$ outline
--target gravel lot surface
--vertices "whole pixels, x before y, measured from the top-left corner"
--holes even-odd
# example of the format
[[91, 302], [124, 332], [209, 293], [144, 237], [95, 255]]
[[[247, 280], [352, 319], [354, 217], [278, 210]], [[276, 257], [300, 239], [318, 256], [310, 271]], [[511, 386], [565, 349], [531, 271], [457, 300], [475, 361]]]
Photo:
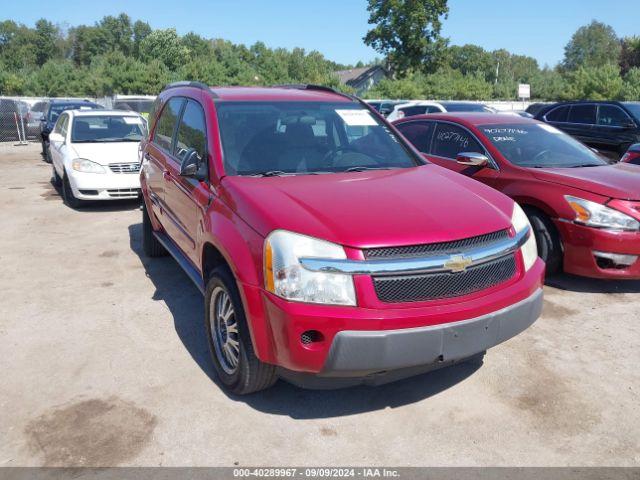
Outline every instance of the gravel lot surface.
[[546, 288], [544, 316], [525, 333], [489, 351], [482, 367], [458, 366], [381, 387], [362, 387], [336, 391], [305, 391], [280, 381], [273, 389], [247, 398], [230, 398], [215, 382], [203, 334], [203, 309], [201, 295], [171, 258], [147, 259], [141, 252], [141, 214], [136, 203], [97, 204], [77, 212], [65, 207], [50, 181], [51, 167], [42, 161], [37, 143], [24, 148], [0, 144], [0, 264], [0, 357], [3, 363], [0, 393], [0, 466], [233, 465], [455, 465], [638, 466], [640, 460], [640, 282], [610, 283], [561, 276]]

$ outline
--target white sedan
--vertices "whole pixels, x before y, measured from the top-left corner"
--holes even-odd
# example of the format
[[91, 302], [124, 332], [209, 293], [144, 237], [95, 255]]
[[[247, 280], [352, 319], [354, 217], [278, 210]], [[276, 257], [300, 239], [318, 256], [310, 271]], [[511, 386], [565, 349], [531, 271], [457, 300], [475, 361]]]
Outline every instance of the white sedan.
[[67, 110], [60, 115], [49, 137], [53, 171], [53, 183], [62, 188], [63, 199], [68, 206], [79, 209], [86, 200], [113, 200], [138, 198], [140, 193], [139, 172], [140, 168], [138, 147], [140, 140], [146, 135], [146, 124], [143, 118], [133, 112], [98, 110]]

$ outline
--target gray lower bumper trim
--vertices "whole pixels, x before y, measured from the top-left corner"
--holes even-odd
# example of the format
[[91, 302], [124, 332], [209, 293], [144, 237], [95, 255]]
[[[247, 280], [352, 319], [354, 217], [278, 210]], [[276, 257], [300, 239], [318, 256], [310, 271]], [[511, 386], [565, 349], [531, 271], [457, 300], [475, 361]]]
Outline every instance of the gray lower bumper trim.
[[511, 338], [527, 328], [540, 316], [543, 300], [543, 290], [539, 289], [530, 297], [516, 304], [496, 312], [472, 319], [448, 324], [408, 329], [379, 331], [341, 331], [335, 336], [321, 376], [340, 377], [348, 377], [368, 375], [372, 373], [428, 365], [440, 362], [452, 362], [475, 355]]

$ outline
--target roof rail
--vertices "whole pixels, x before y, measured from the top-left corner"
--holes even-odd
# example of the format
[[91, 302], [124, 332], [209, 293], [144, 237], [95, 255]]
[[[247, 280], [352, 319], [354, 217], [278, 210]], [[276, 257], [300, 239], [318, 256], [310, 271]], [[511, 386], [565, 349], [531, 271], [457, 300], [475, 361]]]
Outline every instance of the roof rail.
[[277, 84], [271, 86], [274, 88], [294, 89], [305, 90], [309, 90], [322, 91], [327, 92], [346, 97], [354, 101], [358, 101], [354, 96], [338, 91], [331, 87], [321, 85], [311, 84]]
[[163, 89], [163, 91], [171, 88], [188, 87], [197, 88], [206, 91], [214, 97], [218, 96], [213, 92], [209, 86], [201, 82], [193, 81], [178, 81], [166, 85]]

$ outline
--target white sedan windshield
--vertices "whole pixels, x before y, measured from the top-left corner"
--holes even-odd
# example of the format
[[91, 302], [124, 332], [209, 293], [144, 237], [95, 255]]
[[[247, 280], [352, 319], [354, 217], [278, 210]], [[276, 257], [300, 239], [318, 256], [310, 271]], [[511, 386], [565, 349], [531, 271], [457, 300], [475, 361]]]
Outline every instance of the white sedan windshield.
[[143, 138], [145, 134], [144, 120], [137, 116], [93, 115], [91, 116], [79, 116], [74, 119], [72, 128], [71, 137], [72, 143], [126, 142], [126, 141], [137, 142]]

